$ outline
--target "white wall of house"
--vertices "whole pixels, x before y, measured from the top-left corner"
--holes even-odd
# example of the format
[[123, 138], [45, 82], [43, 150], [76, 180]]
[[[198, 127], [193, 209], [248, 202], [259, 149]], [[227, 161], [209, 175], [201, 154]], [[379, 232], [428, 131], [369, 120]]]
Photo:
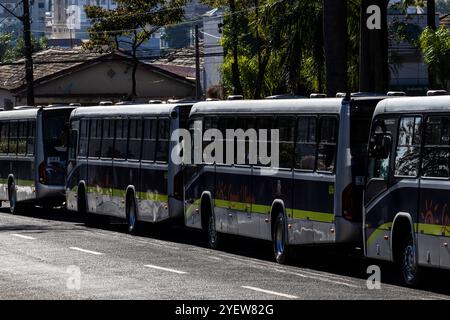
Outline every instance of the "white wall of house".
[[220, 43], [222, 35], [219, 31], [219, 24], [223, 23], [222, 11], [218, 10], [219, 11], [211, 11], [203, 16], [203, 22], [204, 52], [205, 53], [203, 70], [203, 86], [205, 91], [211, 86], [221, 84], [221, 79], [220, 68], [223, 63], [223, 48]]

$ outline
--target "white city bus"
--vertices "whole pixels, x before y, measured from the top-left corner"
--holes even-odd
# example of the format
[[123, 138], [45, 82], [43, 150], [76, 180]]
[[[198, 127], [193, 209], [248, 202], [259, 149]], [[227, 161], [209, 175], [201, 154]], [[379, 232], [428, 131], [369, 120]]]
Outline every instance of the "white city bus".
[[364, 235], [366, 256], [371, 258], [396, 262], [400, 265], [404, 281], [409, 285], [416, 285], [420, 282], [422, 267], [450, 268], [450, 218], [449, 214], [450, 202], [450, 95], [436, 97], [421, 97], [394, 99], [387, 99], [379, 103], [374, 113], [369, 146], [368, 171], [366, 182], [364, 200]]
[[274, 176], [263, 163], [251, 164], [204, 163], [185, 166], [184, 184], [185, 190], [185, 226], [207, 230], [209, 245], [214, 248], [218, 247], [220, 233], [239, 235], [272, 241], [276, 260], [284, 264], [292, 245], [355, 243], [362, 240], [362, 199], [364, 183], [366, 153], [370, 122], [376, 105], [384, 96], [355, 96], [346, 99], [338, 98], [244, 101], [204, 102], [195, 104], [190, 115], [190, 129], [203, 128], [203, 132], [214, 127], [224, 134], [227, 129], [279, 129], [279, 168]]
[[159, 222], [164, 220], [183, 216], [182, 193], [182, 177], [180, 166], [173, 163], [170, 158], [170, 151], [174, 143], [170, 141], [171, 132], [181, 127], [186, 127], [191, 104], [156, 104], [152, 105], [142, 105], [83, 107], [74, 110], [70, 119], [70, 136], [68, 170], [66, 185], [67, 208], [85, 215], [87, 224], [96, 225], [99, 216], [109, 216], [126, 219], [130, 233], [135, 233], [139, 231], [140, 222]]
[[28, 108], [0, 112], [0, 201], [9, 201], [11, 213], [16, 213], [31, 205], [41, 205], [49, 208], [55, 206], [62, 205], [65, 199], [64, 193], [65, 175], [67, 156], [67, 136], [66, 131], [72, 107], [50, 107]]

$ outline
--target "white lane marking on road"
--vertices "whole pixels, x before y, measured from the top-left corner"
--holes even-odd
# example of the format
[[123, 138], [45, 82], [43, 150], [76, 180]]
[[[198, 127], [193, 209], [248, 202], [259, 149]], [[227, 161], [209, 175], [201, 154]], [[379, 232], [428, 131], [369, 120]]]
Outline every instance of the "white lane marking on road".
[[187, 272], [173, 269], [169, 268], [162, 267], [153, 265], [145, 265], [145, 267], [151, 268], [153, 269], [165, 271], [174, 273], [179, 274], [187, 274]]
[[330, 275], [323, 274], [301, 270], [302, 274], [295, 271], [290, 271], [287, 269], [282, 269], [277, 265], [270, 264], [264, 263], [258, 261], [254, 261], [253, 259], [246, 260], [231, 256], [227, 256], [227, 258], [242, 262], [257, 268], [266, 267], [264, 268], [270, 267], [274, 267], [274, 271], [296, 275], [304, 278], [308, 278], [332, 283], [346, 286], [354, 288], [360, 287], [353, 281]]
[[82, 252], [91, 254], [96, 255], [102, 255], [103, 253], [98, 252], [84, 249], [76, 247], [70, 247], [69, 249]]
[[298, 299], [298, 297], [293, 295], [286, 294], [273, 291], [263, 289], [255, 287], [249, 286], [240, 286], [243, 288], [251, 290], [268, 294], [279, 296], [291, 299]]
[[353, 284], [346, 283], [341, 281], [337, 281], [322, 277], [318, 276], [313, 276], [304, 274], [297, 272], [292, 272], [284, 270], [278, 269], [273, 269], [276, 271], [282, 273], [284, 273], [297, 276], [304, 278], [312, 279], [321, 281], [335, 284], [340, 285], [347, 286], [353, 288], [358, 288], [358, 286]]
[[32, 237], [19, 234], [11, 234], [12, 236], [28, 240], [36, 240], [36, 238]]

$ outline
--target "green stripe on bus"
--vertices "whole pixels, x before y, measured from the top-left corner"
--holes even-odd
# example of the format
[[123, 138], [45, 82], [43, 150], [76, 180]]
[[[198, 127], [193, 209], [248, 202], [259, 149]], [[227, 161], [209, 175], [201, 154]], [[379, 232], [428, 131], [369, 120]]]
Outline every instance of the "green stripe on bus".
[[293, 212], [293, 218], [300, 219], [308, 220], [318, 222], [334, 223], [334, 214], [330, 213], [317, 212], [311, 211], [300, 210], [294, 209]]
[[367, 241], [367, 245], [371, 245], [376, 241], [374, 240], [378, 239], [382, 234], [383, 236], [385, 231], [389, 231], [392, 226], [392, 222], [388, 222], [388, 223], [383, 224], [376, 228], [370, 236]]

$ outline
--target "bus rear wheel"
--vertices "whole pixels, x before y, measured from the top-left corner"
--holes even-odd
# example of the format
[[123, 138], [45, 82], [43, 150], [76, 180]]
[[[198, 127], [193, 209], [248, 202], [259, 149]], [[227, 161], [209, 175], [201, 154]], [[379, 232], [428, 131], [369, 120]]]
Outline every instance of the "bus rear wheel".
[[402, 249], [401, 269], [404, 281], [408, 286], [413, 287], [417, 287], [420, 285], [422, 278], [423, 270], [419, 267], [417, 259], [416, 247], [414, 243], [411, 233], [410, 236], [405, 239]]
[[128, 233], [132, 235], [136, 235], [140, 234], [141, 230], [141, 223], [138, 219], [136, 203], [136, 200], [134, 196], [130, 196], [128, 201], [126, 217], [127, 221], [127, 225]]
[[277, 263], [281, 264], [285, 264], [289, 262], [290, 258], [290, 249], [287, 243], [287, 234], [285, 216], [281, 213], [279, 213], [274, 223], [273, 233], [272, 237], [274, 256]]
[[17, 194], [16, 187], [14, 182], [13, 182], [11, 183], [10, 183], [8, 191], [9, 202], [10, 210], [11, 214], [17, 214], [19, 210], [19, 207], [17, 199]]

